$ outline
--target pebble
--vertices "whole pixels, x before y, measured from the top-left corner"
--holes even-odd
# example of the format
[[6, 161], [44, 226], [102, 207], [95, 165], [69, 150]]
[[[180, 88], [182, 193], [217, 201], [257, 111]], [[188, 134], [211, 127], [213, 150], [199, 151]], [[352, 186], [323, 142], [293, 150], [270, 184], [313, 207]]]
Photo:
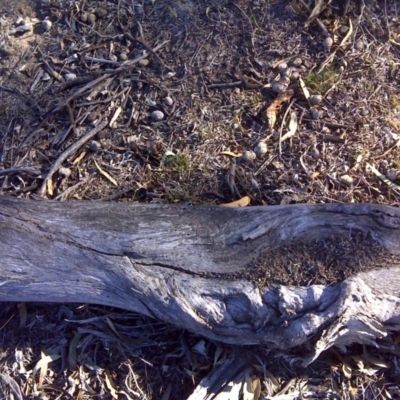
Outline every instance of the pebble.
[[311, 112], [311, 118], [315, 120], [319, 118], [320, 116], [320, 114], [318, 110], [317, 109], [313, 109]]
[[364, 42], [360, 39], [359, 39], [355, 42], [354, 46], [356, 50], [360, 51], [364, 49]]
[[323, 45], [326, 50], [330, 50], [330, 49], [333, 44], [333, 39], [330, 37], [328, 37], [324, 39], [323, 44]]
[[91, 23], [89, 24], [94, 24], [96, 20], [96, 16], [93, 14], [88, 14], [87, 18], [87, 22]]
[[65, 177], [69, 177], [71, 174], [71, 170], [70, 168], [62, 167], [58, 170], [58, 171], [60, 175], [63, 175]]
[[101, 144], [97, 141], [94, 140], [90, 142], [90, 149], [92, 152], [96, 152], [100, 150], [101, 148]]
[[168, 96], [164, 98], [164, 103], [168, 106], [172, 106], [173, 103], [173, 99], [170, 97]]
[[52, 22], [49, 20], [43, 20], [42, 23], [42, 27], [45, 31], [49, 31], [50, 30], [52, 26]]
[[88, 14], [86, 13], [81, 13], [80, 16], [80, 21], [83, 22], [87, 22], [88, 18]]
[[41, 80], [47, 82], [45, 81], [49, 81], [51, 79], [50, 75], [46, 72], [45, 72], [42, 77]]
[[282, 76], [285, 77], [290, 78], [291, 76], [292, 70], [291, 68], [287, 68], [283, 71], [282, 72]]
[[146, 104], [152, 107], [155, 107], [157, 104], [158, 103], [150, 98], [146, 98], [145, 100]]
[[354, 180], [350, 175], [346, 174], [340, 177], [341, 182], [343, 183], [347, 186], [352, 186], [354, 181]]
[[126, 138], [126, 144], [131, 148], [135, 148], [138, 138], [137, 135], [131, 135]]
[[299, 78], [300, 74], [299, 71], [292, 71], [291, 78], [291, 79], [295, 80]]
[[242, 160], [249, 162], [254, 161], [256, 159], [256, 155], [253, 151], [249, 150], [248, 150], [244, 152], [242, 156], [241, 155]]
[[76, 79], [77, 79], [77, 75], [73, 73], [67, 73], [64, 75], [64, 79], [67, 81], [70, 81]]
[[309, 97], [309, 101], [311, 105], [317, 105], [321, 103], [323, 99], [324, 98], [320, 95], [312, 95]]
[[392, 181], [393, 181], [399, 178], [400, 180], [400, 174], [399, 174], [394, 170], [389, 170], [386, 174], [387, 178]]
[[149, 60], [147, 59], [141, 59], [140, 61], [139, 59], [138, 65], [144, 67], [145, 67], [149, 64]]
[[254, 149], [254, 153], [259, 156], [262, 156], [266, 154], [268, 150], [267, 144], [263, 142], [259, 142], [255, 147]]
[[287, 65], [286, 63], [282, 63], [278, 65], [278, 70], [282, 72], [282, 71], [286, 70], [288, 66]]
[[288, 86], [288, 83], [291, 81], [286, 78], [280, 80], [272, 83], [272, 89], [274, 92], [279, 94], [285, 92]]
[[290, 62], [291, 65], [295, 67], [299, 67], [302, 63], [302, 59], [300, 57], [296, 57], [295, 59]]
[[96, 112], [92, 112], [87, 116], [86, 121], [90, 123], [94, 122], [97, 118], [97, 114]]
[[122, 61], [126, 61], [128, 59], [128, 55], [124, 52], [123, 52], [119, 54], [119, 60]]
[[164, 114], [163, 112], [159, 110], [156, 110], [150, 113], [150, 117], [153, 121], [157, 122], [160, 121], [164, 119]]

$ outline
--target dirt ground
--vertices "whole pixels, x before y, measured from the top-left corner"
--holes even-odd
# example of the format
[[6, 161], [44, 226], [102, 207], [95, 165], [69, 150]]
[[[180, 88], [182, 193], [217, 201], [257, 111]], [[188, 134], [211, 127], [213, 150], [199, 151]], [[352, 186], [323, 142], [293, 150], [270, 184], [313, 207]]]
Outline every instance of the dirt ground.
[[[124, 0], [104, 2], [89, 0], [11, 0], [0, 4], [0, 194], [32, 198], [45, 197], [54, 201], [91, 200], [220, 205], [242, 199], [251, 206], [302, 203], [369, 202], [400, 206], [400, 6], [396, 0], [377, 1], [225, 0]], [[185, 399], [213, 366], [230, 354], [230, 348], [131, 313], [103, 307], [76, 305], [5, 304], [0, 312], [0, 387], [5, 398], [95, 399], [100, 398]], [[399, 398], [399, 340], [396, 336], [385, 339], [387, 353], [354, 346], [346, 356], [331, 351], [307, 369], [296, 368], [297, 354], [280, 354], [267, 349], [249, 349], [257, 354], [249, 372], [254, 382], [260, 381], [261, 398]], [[340, 273], [325, 280], [315, 274], [298, 276], [303, 267], [297, 271], [290, 270], [284, 284], [330, 283], [345, 278]], [[347, 266], [351, 247], [340, 240], [341, 256]], [[275, 256], [278, 260], [294, 253], [287, 247]], [[332, 252], [313, 262], [327, 265]], [[366, 255], [373, 260], [373, 249], [366, 246]]]

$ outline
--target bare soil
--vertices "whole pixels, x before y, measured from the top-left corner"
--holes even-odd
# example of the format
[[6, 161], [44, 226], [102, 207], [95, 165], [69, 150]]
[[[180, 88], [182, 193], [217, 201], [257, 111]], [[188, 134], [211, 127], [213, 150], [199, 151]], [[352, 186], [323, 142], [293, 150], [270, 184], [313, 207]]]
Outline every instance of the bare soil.
[[[400, 99], [399, 95], [400, 7], [395, 0], [347, 2], [270, 0], [206, 1], [161, 0], [145, 1], [43, 0], [38, 2], [15, 0], [0, 3], [0, 194], [65, 201], [78, 199], [158, 203], [223, 204], [249, 196], [250, 206], [301, 203], [348, 202], [371, 202], [400, 206]], [[6, 398], [28, 398], [116, 398], [185, 399], [214, 365], [230, 353], [230, 348], [136, 315], [102, 307], [5, 304], [0, 314], [1, 351], [0, 358], [0, 388]], [[286, 355], [286, 359], [267, 349], [249, 349], [259, 355], [252, 364], [252, 377], [260, 379], [263, 399], [278, 394], [292, 398], [360, 398], [399, 397], [398, 339], [391, 337], [385, 340], [388, 353], [375, 354], [373, 349], [355, 347], [345, 356], [330, 352], [307, 370], [295, 368], [296, 354]], [[348, 241], [339, 238], [312, 244], [290, 244], [263, 258], [274, 259], [274, 282], [303, 285], [337, 282], [358, 271], [361, 263], [365, 268], [389, 265], [381, 249], [360, 234]], [[255, 260], [251, 274], [244, 277], [259, 282], [272, 283], [260, 260]], [[63, 158], [66, 151], [105, 120], [106, 126]], [[309, 19], [316, 2], [325, 7], [317, 19]], [[361, 249], [359, 257], [352, 257], [355, 248]], [[278, 104], [280, 94], [287, 99]]]

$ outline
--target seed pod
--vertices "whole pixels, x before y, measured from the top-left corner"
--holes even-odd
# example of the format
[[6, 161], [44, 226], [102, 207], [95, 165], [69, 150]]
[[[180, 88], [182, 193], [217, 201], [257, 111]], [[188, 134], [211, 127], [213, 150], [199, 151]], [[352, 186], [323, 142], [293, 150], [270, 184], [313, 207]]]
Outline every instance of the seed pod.
[[163, 112], [159, 110], [156, 110], [150, 113], [150, 117], [153, 121], [157, 122], [160, 121], [164, 119], [164, 114]]
[[312, 95], [309, 97], [309, 101], [311, 105], [317, 105], [321, 103], [323, 98], [321, 95]]
[[96, 20], [96, 16], [93, 14], [88, 14], [87, 19], [87, 20], [90, 24], [94, 24]]
[[259, 156], [262, 156], [266, 154], [268, 150], [267, 144], [263, 142], [259, 142], [255, 147], [254, 149], [254, 153]]
[[327, 37], [323, 42], [323, 45], [325, 49], [329, 51], [333, 44], [333, 39], [331, 37]]
[[241, 159], [248, 162], [254, 161], [256, 159], [256, 155], [253, 151], [249, 150], [247, 151], [245, 151], [242, 156]]
[[50, 30], [52, 26], [52, 22], [49, 20], [43, 20], [42, 23], [42, 27], [45, 31], [49, 31]]

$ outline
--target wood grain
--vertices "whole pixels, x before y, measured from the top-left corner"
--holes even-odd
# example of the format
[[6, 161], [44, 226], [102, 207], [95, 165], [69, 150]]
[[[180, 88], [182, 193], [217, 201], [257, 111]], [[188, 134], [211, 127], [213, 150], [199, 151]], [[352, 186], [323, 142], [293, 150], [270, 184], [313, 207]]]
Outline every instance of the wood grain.
[[250, 282], [242, 280], [212, 279], [198, 276], [205, 273], [230, 273], [240, 270], [262, 250], [275, 248], [293, 239], [308, 240], [359, 231], [367, 233], [393, 254], [400, 254], [400, 210], [394, 207], [370, 204], [324, 204], [237, 208], [129, 204], [125, 203], [29, 201], [7, 197], [0, 198], [0, 301], [96, 303], [128, 309], [185, 328], [213, 339], [234, 344], [264, 344], [283, 349], [301, 345], [320, 332], [320, 340], [313, 340], [308, 362], [324, 350], [334, 345], [343, 347], [352, 342], [371, 343], [400, 326], [400, 262], [391, 268], [360, 273], [338, 284], [327, 286], [315, 285], [304, 288], [276, 285], [260, 289]]

